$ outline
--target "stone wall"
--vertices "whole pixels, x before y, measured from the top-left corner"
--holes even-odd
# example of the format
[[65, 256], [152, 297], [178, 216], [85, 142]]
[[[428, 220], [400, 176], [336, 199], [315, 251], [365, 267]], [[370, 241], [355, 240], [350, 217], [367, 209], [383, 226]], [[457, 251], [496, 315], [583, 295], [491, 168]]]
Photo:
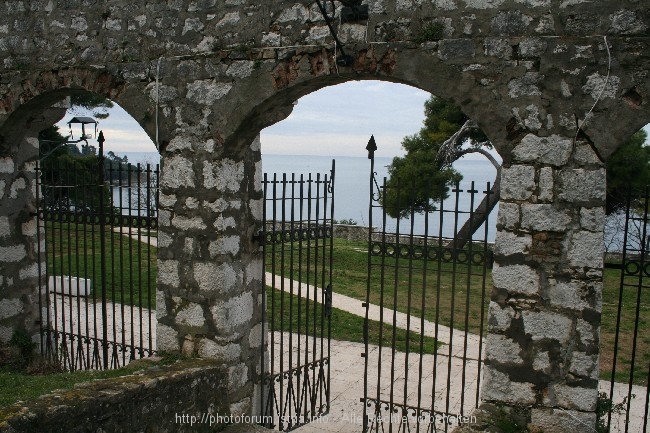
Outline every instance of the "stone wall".
[[88, 90], [110, 98], [126, 108], [156, 142], [162, 155], [158, 299], [159, 347], [215, 357], [228, 369], [231, 411], [251, 411], [259, 362], [262, 271], [254, 236], [261, 228], [260, 129], [289, 116], [295, 100], [322, 87], [355, 79], [377, 79], [408, 84], [455, 101], [486, 133], [504, 160], [490, 321], [483, 398], [502, 404], [532, 406], [531, 423], [543, 428], [558, 411], [592, 422], [597, 369], [602, 265], [601, 242], [604, 195], [604, 163], [609, 154], [650, 119], [649, 41], [650, 11], [639, 1], [535, 0], [366, 0], [371, 14], [366, 22], [338, 23], [339, 3], [334, 24], [352, 61], [348, 66], [336, 62], [343, 52], [334, 42], [313, 1], [191, 0], [128, 2], [13, 0], [0, 4], [0, 210], [0, 337], [4, 339], [18, 327], [37, 333], [34, 304], [37, 291], [33, 218], [34, 176], [29, 174], [35, 158], [35, 134], [51, 106], [66, 96]]
[[56, 391], [27, 403], [18, 403], [0, 411], [0, 433], [66, 433], [74, 431], [111, 432], [147, 431], [152, 433], [183, 432], [214, 432], [226, 427], [223, 418], [229, 417], [229, 411], [227, 373], [213, 361], [201, 360], [191, 360], [164, 367], [151, 367], [132, 375], [77, 384], [73, 389]]

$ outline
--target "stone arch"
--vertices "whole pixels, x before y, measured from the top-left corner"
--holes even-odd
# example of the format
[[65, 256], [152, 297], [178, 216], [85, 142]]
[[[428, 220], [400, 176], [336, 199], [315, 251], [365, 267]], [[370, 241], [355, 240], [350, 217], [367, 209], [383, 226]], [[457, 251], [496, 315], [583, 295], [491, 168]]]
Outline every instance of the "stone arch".
[[[115, 74], [102, 70], [95, 70], [84, 68], [63, 68], [61, 69], [44, 71], [26, 76], [21, 79], [17, 89], [13, 89], [5, 95], [0, 104], [5, 114], [0, 116], [0, 154], [6, 154], [15, 151], [17, 143], [27, 134], [39, 131], [57, 121], [51, 122], [45, 121], [32, 128], [32, 122], [36, 121], [43, 112], [55, 107], [62, 108], [66, 97], [85, 92], [95, 93], [120, 104], [133, 118], [137, 120], [138, 104], [142, 104], [141, 98], [134, 98], [132, 88], [119, 74]], [[150, 125], [142, 125], [150, 137], [155, 136]]]
[[[151, 137], [159, 135], [163, 164], [160, 241], [161, 293], [159, 340], [170, 349], [186, 348], [218, 359], [227, 367], [233, 412], [246, 412], [250, 407], [260, 337], [254, 326], [259, 321], [260, 265], [252, 236], [260, 222], [260, 196], [255, 177], [259, 172], [259, 143], [255, 137], [261, 127], [288, 114], [290, 99], [330, 82], [371, 76], [411, 84], [443, 97], [450, 96], [486, 131], [504, 159], [494, 284], [483, 396], [488, 401], [531, 408], [531, 424], [544, 429], [585, 431], [584, 423], [594, 423], [595, 386], [591, 377], [577, 380], [562, 367], [585, 355], [577, 349], [576, 322], [583, 312], [571, 296], [597, 280], [603, 264], [599, 255], [601, 230], [587, 214], [597, 216], [603, 204], [604, 159], [650, 117], [647, 49], [648, 10], [636, 0], [602, 1], [595, 9], [590, 1], [530, 0], [488, 2], [481, 0], [369, 0], [370, 17], [366, 23], [340, 23], [340, 35], [355, 63], [336, 69], [337, 51], [324, 21], [312, 1], [176, 1], [159, 3], [117, 3], [100, 7], [82, 2], [50, 2], [36, 0], [7, 2], [0, 17], [0, 50], [4, 67], [0, 87], [0, 261], [4, 269], [0, 279], [0, 337], [9, 332], [6, 310], [33, 308], [33, 299], [20, 300], [5, 289], [34, 282], [34, 267], [24, 266], [36, 239], [26, 204], [35, 141], [16, 132], [50, 122], [45, 115], [32, 117], [29, 101], [45, 106], [60, 89], [84, 88], [108, 96], [132, 112]], [[597, 333], [598, 299], [588, 298], [584, 328]], [[137, 113], [160, 114], [159, 130]], [[577, 125], [589, 112], [593, 115], [577, 135]], [[223, 316], [226, 309], [242, 313]]]
[[0, 249], [5, 259], [1, 284], [5, 284], [8, 290], [3, 293], [4, 310], [1, 318], [11, 317], [15, 325], [10, 327], [0, 325], [0, 341], [7, 342], [15, 329], [25, 330], [31, 335], [34, 342], [41, 343], [38, 335], [40, 318], [38, 294], [39, 277], [38, 266], [45, 259], [39, 256], [38, 242], [44, 239], [36, 224], [36, 162], [38, 158], [39, 146], [38, 136], [39, 132], [61, 120], [65, 116], [68, 106], [65, 98], [83, 92], [92, 92], [124, 103], [128, 111], [130, 99], [123, 97], [128, 94], [125, 81], [117, 76], [100, 70], [63, 68], [25, 75], [14, 90], [5, 94], [0, 104], [5, 112], [0, 118], [0, 200], [5, 211], [1, 220]]

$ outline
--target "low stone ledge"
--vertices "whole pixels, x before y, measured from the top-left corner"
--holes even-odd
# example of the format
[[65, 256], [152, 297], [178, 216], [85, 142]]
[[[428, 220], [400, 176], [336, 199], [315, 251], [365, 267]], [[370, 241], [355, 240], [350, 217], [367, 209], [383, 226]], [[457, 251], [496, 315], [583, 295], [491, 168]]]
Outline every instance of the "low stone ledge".
[[98, 432], [122, 432], [145, 431], [151, 433], [176, 432], [212, 432], [222, 430], [226, 425], [220, 425], [216, 415], [227, 417], [230, 413], [227, 398], [227, 374], [210, 359], [192, 359], [165, 366], [153, 366], [128, 376], [97, 380], [76, 384], [71, 390], [58, 390], [27, 403], [17, 403], [0, 411], [0, 433], [20, 433], [89, 431]]

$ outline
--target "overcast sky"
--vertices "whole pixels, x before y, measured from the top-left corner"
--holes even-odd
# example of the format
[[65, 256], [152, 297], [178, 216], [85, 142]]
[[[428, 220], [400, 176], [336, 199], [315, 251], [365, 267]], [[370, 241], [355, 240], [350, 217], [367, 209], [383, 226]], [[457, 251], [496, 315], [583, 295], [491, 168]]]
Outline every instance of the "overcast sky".
[[[377, 156], [388, 157], [403, 155], [400, 143], [404, 136], [417, 133], [421, 129], [424, 116], [424, 103], [431, 94], [413, 87], [381, 81], [353, 81], [325, 88], [301, 98], [288, 118], [261, 131], [262, 154], [346, 156], [367, 156], [365, 147], [371, 134], [374, 134], [378, 147]], [[103, 130], [106, 138], [105, 148], [119, 154], [125, 152], [155, 152], [155, 146], [134, 119], [116, 105], [108, 118], [100, 121], [99, 129]], [[58, 124], [65, 136], [68, 132], [67, 122], [73, 115], [69, 115]], [[74, 137], [78, 138], [79, 132], [73, 128]]]
[[[368, 139], [374, 134], [379, 148], [376, 155], [390, 157], [403, 154], [400, 144], [404, 136], [417, 133], [422, 126], [424, 115], [423, 107], [430, 94], [410, 86], [378, 81], [356, 81], [328, 87], [301, 98], [288, 118], [262, 131], [262, 153], [269, 154], [346, 156], [365, 156]], [[117, 105], [106, 119], [100, 120], [99, 129], [103, 130], [106, 138], [105, 148], [116, 153], [156, 151], [154, 145], [134, 119]], [[65, 136], [69, 130], [66, 123], [74, 114], [70, 114], [58, 124]], [[72, 128], [76, 140], [79, 134], [78, 129]]]

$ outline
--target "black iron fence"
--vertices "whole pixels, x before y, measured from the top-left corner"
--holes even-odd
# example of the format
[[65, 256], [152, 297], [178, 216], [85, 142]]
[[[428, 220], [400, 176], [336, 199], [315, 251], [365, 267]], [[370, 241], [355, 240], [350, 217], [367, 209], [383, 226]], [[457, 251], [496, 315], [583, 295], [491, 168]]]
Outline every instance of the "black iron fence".
[[601, 326], [601, 343], [600, 347], [601, 371], [601, 380], [599, 406], [599, 431], [647, 433], [650, 429], [650, 332], [650, 250], [647, 240], [650, 233], [650, 218], [648, 212], [650, 204], [650, 189], [640, 190], [629, 190], [625, 208], [620, 213], [625, 215], [622, 237], [622, 250], [618, 260], [608, 260], [606, 267], [620, 270], [616, 281], [611, 280], [611, 272], [606, 273]]
[[262, 382], [261, 404], [265, 419], [273, 420], [265, 426], [285, 431], [290, 431], [328, 413], [330, 406], [330, 323], [331, 311], [334, 186], [334, 162], [330, 174], [300, 175], [264, 176], [264, 229], [259, 235], [263, 246], [266, 289], [262, 338], [268, 343], [261, 352]]
[[38, 164], [37, 171], [39, 254], [45, 259], [40, 264], [41, 349], [44, 355], [58, 359], [65, 370], [100, 369], [117, 368], [134, 359], [149, 356], [155, 351], [155, 322], [157, 211], [159, 166], [122, 163], [105, 163], [101, 141], [98, 155], [46, 158]]
[[[361, 400], [364, 404], [363, 432], [449, 431], [478, 405], [488, 301], [488, 271], [493, 261], [491, 248], [488, 244], [489, 212], [479, 213], [479, 204], [492, 193], [490, 185], [469, 184], [463, 189], [458, 184], [448, 190], [449, 198], [444, 191], [424, 203], [415, 201], [415, 186], [413, 182], [387, 184], [386, 178], [380, 186], [371, 165], [369, 220], [375, 228], [368, 238], [368, 281], [366, 301], [366, 329], [364, 394]], [[383, 324], [373, 331], [367, 326], [371, 304], [379, 305], [379, 321]], [[392, 209], [386, 198], [389, 194], [397, 198], [399, 209]], [[371, 332], [378, 333], [376, 346], [367, 343]], [[463, 230], [466, 221], [472, 221], [477, 230]], [[396, 350], [398, 340], [405, 341], [405, 350]], [[399, 214], [389, 228], [390, 215]], [[411, 332], [419, 336], [415, 341], [410, 336]]]

